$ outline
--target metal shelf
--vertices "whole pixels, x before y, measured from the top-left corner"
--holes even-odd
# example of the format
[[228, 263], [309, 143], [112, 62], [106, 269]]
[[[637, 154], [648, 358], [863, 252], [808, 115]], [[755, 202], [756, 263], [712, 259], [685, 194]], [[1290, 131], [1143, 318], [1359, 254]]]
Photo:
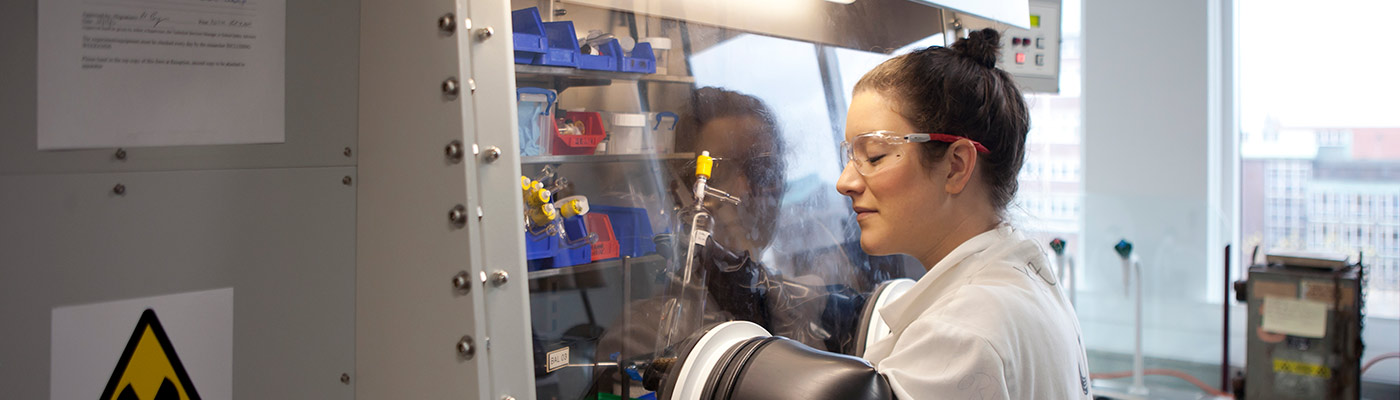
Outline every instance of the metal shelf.
[[596, 86], [606, 86], [611, 84], [613, 80], [668, 83], [695, 84], [695, 77], [687, 76], [647, 74], [606, 71], [595, 71], [564, 67], [545, 66], [522, 64], [515, 64], [516, 77], [517, 81], [528, 82], [550, 86], [556, 90], [561, 90], [571, 87]]
[[538, 156], [521, 156], [521, 165], [578, 163], [600, 163], [682, 160], [691, 160], [695, 158], [695, 153], [669, 153], [665, 154], [616, 154], [594, 155], [560, 155]]
[[654, 263], [659, 262], [664, 262], [664, 260], [660, 255], [654, 254], [649, 254], [638, 257], [633, 257], [617, 258], [567, 267], [532, 271], [528, 273], [528, 279], [532, 280], [537, 279], [558, 276], [569, 275], [602, 270], [620, 267], [625, 263], [633, 265]]

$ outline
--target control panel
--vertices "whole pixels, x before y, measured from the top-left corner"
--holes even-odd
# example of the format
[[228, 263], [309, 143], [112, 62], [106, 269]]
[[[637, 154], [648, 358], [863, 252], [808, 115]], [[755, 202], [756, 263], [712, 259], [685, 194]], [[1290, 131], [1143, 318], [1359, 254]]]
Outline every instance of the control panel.
[[1059, 2], [1031, 1], [1029, 5], [1030, 13], [1030, 29], [1022, 29], [1003, 25], [1002, 42], [1002, 54], [999, 60], [999, 67], [1012, 74], [1026, 91], [1057, 93], [1060, 61], [1061, 10]]

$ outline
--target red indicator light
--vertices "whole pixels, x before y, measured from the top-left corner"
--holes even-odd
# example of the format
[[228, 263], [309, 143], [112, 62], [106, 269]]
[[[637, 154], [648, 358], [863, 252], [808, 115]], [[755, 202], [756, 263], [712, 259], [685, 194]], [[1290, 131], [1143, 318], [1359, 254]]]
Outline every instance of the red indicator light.
[[1018, 64], [1024, 64], [1026, 59], [1026, 54], [1024, 53], [1016, 53], [1015, 56], [1015, 62]]

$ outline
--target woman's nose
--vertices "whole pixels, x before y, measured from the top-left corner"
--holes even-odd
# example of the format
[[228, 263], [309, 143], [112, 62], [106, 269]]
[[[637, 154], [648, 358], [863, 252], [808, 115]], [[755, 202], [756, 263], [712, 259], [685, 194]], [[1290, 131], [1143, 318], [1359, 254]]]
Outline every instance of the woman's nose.
[[836, 188], [841, 195], [853, 196], [864, 192], [864, 183], [863, 178], [854, 167], [853, 163], [848, 162], [843, 169], [842, 173], [837, 181]]

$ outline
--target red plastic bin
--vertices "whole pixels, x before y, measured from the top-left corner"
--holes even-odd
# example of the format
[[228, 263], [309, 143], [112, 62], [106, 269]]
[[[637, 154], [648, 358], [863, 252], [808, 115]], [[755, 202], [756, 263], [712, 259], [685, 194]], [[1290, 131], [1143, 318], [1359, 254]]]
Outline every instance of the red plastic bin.
[[589, 213], [584, 216], [588, 230], [597, 235], [597, 240], [592, 244], [591, 253], [592, 251], [591, 261], [595, 261], [620, 257], [620, 249], [619, 242], [617, 241], [608, 215], [599, 213]]
[[599, 112], [567, 112], [565, 116], [568, 120], [584, 122], [584, 133], [580, 135], [565, 135], [559, 134], [557, 128], [553, 134], [554, 138], [551, 153], [555, 155], [590, 155], [594, 153], [597, 145], [607, 136], [603, 127], [602, 118]]

